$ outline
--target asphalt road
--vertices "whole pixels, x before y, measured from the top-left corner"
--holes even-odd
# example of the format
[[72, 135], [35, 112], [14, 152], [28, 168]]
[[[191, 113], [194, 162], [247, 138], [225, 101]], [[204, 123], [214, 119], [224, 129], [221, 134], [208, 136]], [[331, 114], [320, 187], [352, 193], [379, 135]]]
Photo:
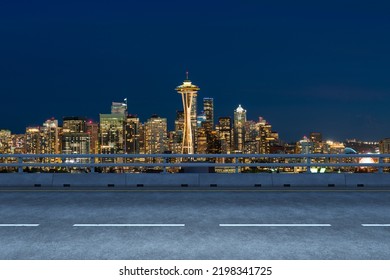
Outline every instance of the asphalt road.
[[0, 259], [206, 259], [358, 259], [390, 259], [390, 192], [264, 192], [37, 192], [0, 192]]

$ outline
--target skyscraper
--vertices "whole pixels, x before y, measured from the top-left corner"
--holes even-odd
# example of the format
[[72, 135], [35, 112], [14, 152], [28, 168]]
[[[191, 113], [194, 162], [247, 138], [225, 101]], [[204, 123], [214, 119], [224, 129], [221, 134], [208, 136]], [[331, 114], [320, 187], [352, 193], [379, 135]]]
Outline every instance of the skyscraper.
[[145, 124], [145, 154], [161, 154], [168, 150], [167, 126], [167, 118], [162, 118], [154, 114], [151, 118], [149, 118]]
[[203, 98], [203, 108], [206, 119], [207, 122], [208, 120], [211, 124], [212, 130], [214, 127], [214, 105], [213, 98], [210, 98], [207, 97]]
[[232, 135], [231, 118], [229, 117], [220, 117], [218, 123], [216, 127], [217, 135], [221, 142], [221, 153], [227, 154], [231, 154], [232, 144]]
[[196, 106], [197, 92], [199, 91], [199, 87], [193, 84], [188, 78], [188, 71], [187, 76], [185, 80], [182, 85], [178, 86], [176, 89], [177, 92], [182, 95], [182, 99], [184, 112], [184, 122], [182, 152], [184, 154], [193, 154], [195, 151], [196, 126], [197, 110]]
[[[49, 119], [45, 123], [44, 122], [42, 127], [40, 127], [40, 141], [41, 149], [42, 153], [49, 154], [56, 154], [60, 153], [60, 128], [58, 124], [58, 120], [54, 119]], [[54, 158], [49, 158], [51, 159], [54, 160]]]
[[87, 133], [89, 134], [90, 138], [90, 150], [92, 154], [98, 154], [100, 149], [99, 146], [99, 124], [96, 122], [90, 120], [90, 121], [87, 122], [86, 127]]
[[61, 144], [62, 153], [67, 154], [90, 154], [90, 134], [87, 133], [87, 119], [84, 117], [63, 117], [63, 129], [61, 139], [62, 146]]
[[244, 148], [245, 138], [245, 130], [246, 114], [246, 110], [241, 107], [243, 106], [239, 105], [237, 109], [234, 112], [234, 148], [235, 152], [243, 152]]
[[40, 154], [41, 152], [40, 147], [41, 149], [40, 140], [40, 130], [39, 126], [37, 127], [28, 127], [26, 128], [25, 139], [25, 153], [28, 154]]
[[139, 138], [140, 137], [139, 130], [140, 123], [139, 118], [133, 115], [128, 115], [126, 119], [125, 128], [125, 150], [127, 154], [136, 154], [140, 153]]
[[127, 103], [127, 99], [125, 99], [125, 101], [126, 103], [118, 102], [112, 102], [111, 109], [111, 114], [121, 114], [125, 116], [123, 117], [127, 116]]
[[125, 116], [122, 114], [100, 114], [100, 148], [102, 154], [124, 154], [124, 120]]
[[7, 154], [11, 153], [12, 141], [11, 135], [11, 131], [7, 130], [0, 130], [0, 154]]

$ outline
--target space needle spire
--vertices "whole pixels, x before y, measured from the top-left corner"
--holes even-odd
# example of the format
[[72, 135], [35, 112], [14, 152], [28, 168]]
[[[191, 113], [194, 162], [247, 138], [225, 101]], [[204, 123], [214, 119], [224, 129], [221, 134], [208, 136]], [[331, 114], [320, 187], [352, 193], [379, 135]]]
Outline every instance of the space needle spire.
[[186, 80], [180, 86], [176, 87], [176, 91], [181, 94], [182, 98], [184, 113], [184, 123], [182, 145], [182, 154], [194, 154], [194, 140], [196, 129], [196, 102], [197, 92], [199, 91], [199, 87], [193, 84], [189, 79], [189, 74], [186, 70]]

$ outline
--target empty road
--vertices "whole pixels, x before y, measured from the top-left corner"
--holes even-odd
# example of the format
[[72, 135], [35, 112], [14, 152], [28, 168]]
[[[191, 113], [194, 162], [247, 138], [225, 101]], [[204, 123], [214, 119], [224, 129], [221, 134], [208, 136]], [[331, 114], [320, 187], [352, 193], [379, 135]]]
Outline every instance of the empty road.
[[204, 259], [364, 259], [390, 259], [390, 192], [324, 192], [231, 192], [227, 191], [203, 192], [75, 192], [34, 192], [0, 192], [0, 259]]

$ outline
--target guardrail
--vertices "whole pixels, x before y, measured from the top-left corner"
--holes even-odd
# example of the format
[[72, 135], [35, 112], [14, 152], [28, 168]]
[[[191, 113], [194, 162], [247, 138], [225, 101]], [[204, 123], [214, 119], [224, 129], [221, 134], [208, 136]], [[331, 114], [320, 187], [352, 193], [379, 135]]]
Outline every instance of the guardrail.
[[[390, 154], [190, 154], [72, 154], [0, 154], [0, 169], [4, 172], [63, 172], [80, 171], [93, 173], [98, 172], [147, 172], [153, 170], [163, 172], [178, 172], [198, 168], [211, 168], [221, 173], [228, 172], [238, 173], [243, 172], [292, 172], [299, 173], [303, 172], [312, 173], [335, 172], [385, 172], [390, 171]], [[361, 158], [371, 158], [370, 162], [360, 162]]]

